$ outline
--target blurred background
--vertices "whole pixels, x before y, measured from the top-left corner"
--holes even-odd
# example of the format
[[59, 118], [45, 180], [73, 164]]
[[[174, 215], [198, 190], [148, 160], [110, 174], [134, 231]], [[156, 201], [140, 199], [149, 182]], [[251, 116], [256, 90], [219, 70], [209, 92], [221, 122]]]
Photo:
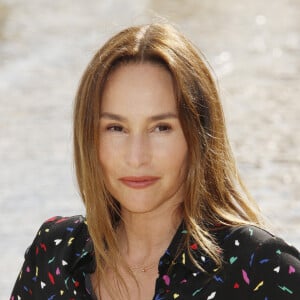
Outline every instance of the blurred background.
[[0, 245], [2, 250], [0, 257], [0, 299], [8, 298], [22, 262], [25, 249], [31, 242], [41, 223], [46, 219], [54, 215], [84, 214], [84, 208], [77, 192], [72, 159], [72, 108], [74, 96], [81, 74], [94, 53], [108, 37], [127, 26], [154, 21], [167, 20], [173, 23], [199, 47], [211, 65], [217, 78], [226, 116], [229, 134], [238, 165], [247, 186], [272, 224], [274, 232], [300, 248], [300, 140], [299, 129], [300, 101], [300, 0], [254, 0], [250, 1], [232, 0], [163, 0], [122, 0], [118, 1], [100, 0], [58, 0], [0, 0], [0, 213]]

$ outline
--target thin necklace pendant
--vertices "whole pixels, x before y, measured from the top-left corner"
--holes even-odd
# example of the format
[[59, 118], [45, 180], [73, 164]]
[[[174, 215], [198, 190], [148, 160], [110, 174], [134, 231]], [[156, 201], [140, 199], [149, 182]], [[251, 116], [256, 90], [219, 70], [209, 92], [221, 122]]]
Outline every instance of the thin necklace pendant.
[[137, 272], [145, 273], [150, 270], [154, 268], [156, 265], [156, 263], [153, 263], [147, 266], [141, 267], [130, 267], [131, 270], [136, 273]]

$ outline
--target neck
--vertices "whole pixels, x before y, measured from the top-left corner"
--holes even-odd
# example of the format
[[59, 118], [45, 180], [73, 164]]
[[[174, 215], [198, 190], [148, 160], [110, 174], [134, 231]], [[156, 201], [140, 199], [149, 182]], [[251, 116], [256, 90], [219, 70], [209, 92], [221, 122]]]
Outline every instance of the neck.
[[164, 212], [156, 213], [151, 212], [145, 213], [133, 213], [126, 211], [122, 212], [122, 222], [118, 231], [121, 253], [128, 263], [129, 265], [138, 266], [148, 264], [155, 260], [157, 260], [162, 256], [169, 245], [178, 227], [182, 220], [182, 215], [177, 207], [171, 214], [169, 210]]

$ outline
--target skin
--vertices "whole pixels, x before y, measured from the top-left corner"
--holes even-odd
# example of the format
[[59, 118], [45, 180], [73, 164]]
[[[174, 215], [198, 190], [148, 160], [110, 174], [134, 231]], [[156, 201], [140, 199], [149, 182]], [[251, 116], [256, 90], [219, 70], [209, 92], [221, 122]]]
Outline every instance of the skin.
[[[157, 276], [157, 267], [159, 259], [167, 248], [182, 219], [181, 212], [179, 208], [184, 198], [184, 181], [186, 176], [187, 162], [187, 145], [178, 116], [172, 78], [170, 74], [164, 67], [149, 63], [134, 64], [122, 65], [111, 73], [104, 89], [101, 105], [99, 158], [106, 186], [115, 199], [120, 203], [121, 209], [122, 222], [118, 229], [120, 248], [122, 255], [130, 266], [146, 266], [155, 263], [151, 271], [136, 275], [143, 293], [142, 299], [152, 299], [154, 292], [155, 280]], [[133, 182], [134, 187], [121, 180], [130, 176], [139, 179], [144, 176], [151, 181], [146, 180], [146, 186], [137, 185]], [[136, 293], [136, 284], [126, 279], [128, 285], [133, 294], [131, 299], [139, 299]], [[104, 289], [100, 299], [109, 299]]]

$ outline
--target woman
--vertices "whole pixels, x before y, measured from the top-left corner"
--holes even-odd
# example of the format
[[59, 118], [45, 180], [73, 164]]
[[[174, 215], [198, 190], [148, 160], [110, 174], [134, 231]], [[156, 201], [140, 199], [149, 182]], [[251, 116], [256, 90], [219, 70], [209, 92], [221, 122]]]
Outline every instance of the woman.
[[214, 82], [206, 65], [190, 42], [170, 25], [160, 24], [151, 25], [129, 28], [114, 36], [97, 52], [84, 73], [76, 98], [74, 117], [74, 143], [76, 171], [80, 190], [86, 209], [86, 218], [79, 216], [69, 218], [55, 217], [45, 222], [25, 255], [25, 262], [12, 293], [12, 299], [218, 299], [300, 299], [300, 256], [297, 250], [263, 229], [263, 223], [258, 207], [248, 194], [239, 177], [227, 138], [222, 109]]

